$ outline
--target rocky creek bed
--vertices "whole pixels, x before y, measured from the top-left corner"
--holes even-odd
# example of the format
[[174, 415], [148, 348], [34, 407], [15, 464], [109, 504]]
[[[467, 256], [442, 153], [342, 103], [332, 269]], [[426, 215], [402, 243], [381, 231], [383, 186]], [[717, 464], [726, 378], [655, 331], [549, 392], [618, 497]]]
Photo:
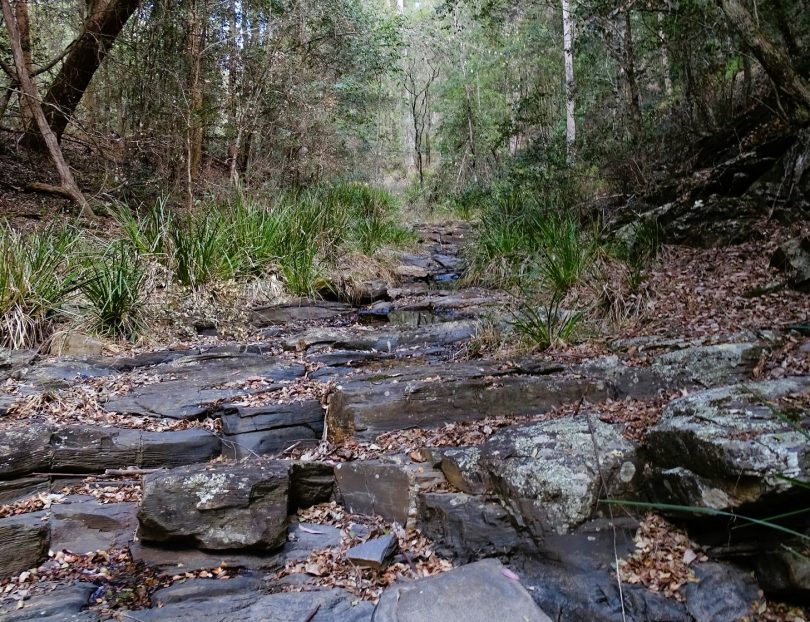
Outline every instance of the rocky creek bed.
[[[810, 600], [810, 568], [803, 541], [791, 534], [748, 523], [734, 515], [761, 519], [793, 512], [785, 524], [793, 533], [808, 534], [810, 384], [808, 339], [777, 328], [685, 336], [624, 338], [575, 356], [471, 359], [468, 346], [485, 323], [508, 323], [508, 296], [499, 292], [450, 286], [463, 268], [458, 251], [469, 231], [454, 224], [424, 228], [421, 251], [402, 255], [397, 285], [365, 283], [360, 307], [339, 302], [301, 301], [254, 310], [254, 340], [244, 344], [218, 343], [114, 357], [78, 351], [55, 357], [17, 351], [0, 354], [0, 618], [10, 621], [194, 620], [299, 622], [553, 620], [718, 621], [752, 619], [805, 619], [800, 606]], [[783, 353], [783, 373], [762, 373], [772, 353]], [[633, 503], [656, 503], [663, 516]]]

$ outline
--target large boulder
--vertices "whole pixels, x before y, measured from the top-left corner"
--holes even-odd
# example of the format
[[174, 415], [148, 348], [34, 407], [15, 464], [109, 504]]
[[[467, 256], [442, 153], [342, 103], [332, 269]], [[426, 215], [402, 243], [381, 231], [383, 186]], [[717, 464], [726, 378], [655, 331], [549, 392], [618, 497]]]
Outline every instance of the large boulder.
[[535, 604], [531, 596], [514, 574], [495, 559], [487, 559], [440, 574], [407, 583], [395, 584], [384, 592], [374, 614], [373, 622], [430, 622], [440, 620], [444, 622], [489, 622], [496, 620], [530, 622], [551, 622], [550, 618]]
[[601, 422], [595, 415], [572, 417], [504, 428], [475, 450], [474, 456], [449, 453], [444, 456], [442, 466], [446, 473], [450, 472], [445, 463], [455, 463], [457, 472], [462, 473], [465, 480], [474, 483], [483, 482], [497, 494], [518, 525], [527, 528], [539, 540], [548, 532], [565, 533], [596, 515], [598, 500], [607, 496], [620, 498], [633, 495], [641, 466], [634, 444], [622, 437], [622, 427]]
[[723, 387], [700, 392], [674, 400], [665, 409], [660, 422], [649, 431], [646, 438], [646, 450], [657, 467], [650, 477], [650, 493], [659, 501], [726, 510], [761, 501], [771, 503], [776, 495], [797, 495], [807, 491], [795, 485], [794, 480], [808, 481], [810, 477], [810, 449], [805, 430], [810, 412], [784, 414], [777, 403], [780, 398], [810, 390], [810, 376]]
[[141, 539], [148, 542], [162, 542], [180, 545], [191, 544], [202, 549], [219, 550], [249, 549], [259, 551], [277, 549], [286, 540], [289, 474], [287, 464], [272, 462], [258, 464], [224, 464], [209, 466], [192, 466], [151, 474], [144, 478], [143, 500], [138, 515]]

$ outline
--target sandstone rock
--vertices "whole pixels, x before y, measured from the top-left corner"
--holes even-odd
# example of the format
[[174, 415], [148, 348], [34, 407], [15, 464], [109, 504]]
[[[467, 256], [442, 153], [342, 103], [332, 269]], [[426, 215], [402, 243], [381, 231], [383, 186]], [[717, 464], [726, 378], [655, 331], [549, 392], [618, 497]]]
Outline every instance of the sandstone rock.
[[46, 476], [31, 476], [17, 479], [0, 481], [0, 505], [13, 502], [20, 499], [39, 493], [46, 493], [50, 488], [50, 479]]
[[770, 261], [770, 265], [788, 273], [791, 285], [801, 291], [810, 291], [810, 237], [806, 236], [791, 239], [781, 245], [774, 253]]
[[137, 505], [132, 503], [102, 504], [92, 497], [69, 496], [59, 503], [51, 506], [51, 549], [56, 550], [66, 550], [79, 554], [125, 547], [134, 539], [137, 526]]
[[275, 382], [290, 380], [303, 376], [305, 372], [303, 365], [263, 355], [247, 354], [213, 354], [196, 355], [180, 358], [153, 368], [153, 373], [169, 378], [163, 382], [137, 386], [129, 394], [109, 399], [104, 407], [108, 412], [165, 417], [176, 419], [191, 419], [210, 414], [222, 400], [251, 394], [257, 390], [241, 385], [252, 378]]
[[[762, 588], [767, 594], [777, 597], [793, 600], [801, 599], [806, 601], [810, 596], [810, 560], [806, 557], [796, 553], [802, 547], [802, 542], [787, 542], [781, 541], [774, 544], [770, 550], [759, 550], [752, 560], [755, 569], [757, 580]], [[784, 545], [787, 545], [794, 550], [788, 550]]]
[[438, 553], [450, 557], [457, 558], [465, 562], [478, 560], [485, 557], [510, 555], [518, 551], [529, 555], [535, 547], [528, 537], [519, 533], [511, 521], [509, 513], [498, 503], [486, 500], [482, 497], [472, 496], [462, 493], [433, 493], [429, 492], [420, 494], [419, 500], [418, 523], [420, 530], [434, 541]]
[[[725, 387], [696, 393], [673, 401], [665, 408], [661, 421], [648, 432], [646, 442], [650, 457], [664, 473], [664, 486], [657, 486], [655, 473], [652, 478], [651, 492], [657, 499], [688, 505], [705, 504], [716, 509], [729, 509], [756, 502], [767, 495], [772, 504], [774, 495], [792, 492], [803, 493], [788, 478], [806, 481], [810, 478], [810, 457], [807, 440], [803, 432], [775, 414], [765, 402], [810, 388], [810, 377], [793, 378]], [[806, 425], [807, 412], [797, 419], [797, 425]]]
[[118, 370], [110, 364], [97, 359], [91, 360], [84, 360], [65, 358], [40, 361], [31, 367], [19, 369], [14, 375], [15, 378], [42, 389], [56, 389], [67, 388], [78, 378], [93, 378], [111, 376], [117, 374]]
[[135, 617], [141, 622], [197, 622], [203, 620], [255, 622], [369, 622], [374, 608], [369, 602], [352, 603], [355, 599], [350, 593], [340, 590], [282, 593], [262, 596], [260, 592], [246, 590], [218, 597], [209, 598], [198, 592], [199, 596], [170, 603], [163, 607], [124, 613], [129, 617]]
[[393, 534], [388, 534], [381, 537], [371, 539], [349, 549], [346, 554], [347, 558], [353, 565], [361, 567], [366, 567], [378, 570], [384, 569], [390, 562], [398, 549], [398, 542], [397, 537]]
[[550, 618], [536, 605], [529, 594], [519, 581], [513, 579], [500, 562], [493, 559], [487, 559], [437, 575], [402, 584], [395, 584], [384, 592], [374, 614], [373, 622], [425, 622], [437, 620], [444, 622], [491, 622], [495, 620], [530, 622], [551, 622]]
[[[600, 497], [622, 498], [634, 493], [640, 464], [633, 444], [623, 438], [620, 427], [601, 422], [596, 416], [582, 416], [515, 426], [499, 431], [480, 447], [482, 464], [497, 494], [520, 525], [524, 525], [539, 539], [547, 532], [565, 533], [594, 516]], [[602, 477], [609, 490], [604, 490]]]
[[82, 611], [88, 607], [90, 598], [97, 586], [90, 583], [77, 583], [69, 586], [58, 587], [54, 590], [46, 593], [34, 596], [25, 601], [23, 608], [0, 606], [0, 618], [6, 622], [88, 622], [98, 620], [98, 615], [93, 612]]
[[324, 413], [319, 401], [309, 400], [290, 404], [273, 404], [257, 407], [239, 407], [225, 406], [222, 417], [224, 437], [224, 452], [227, 457], [239, 459], [253, 455], [261, 455], [279, 452], [299, 441], [306, 440], [319, 440], [323, 432]]
[[188, 602], [194, 600], [216, 599], [225, 598], [242, 593], [255, 594], [261, 591], [262, 584], [259, 579], [249, 575], [229, 578], [225, 580], [200, 578], [187, 580], [158, 590], [152, 595], [151, 600], [154, 607], [164, 607], [171, 604]]
[[45, 512], [42, 511], [0, 519], [0, 578], [5, 578], [36, 567], [47, 558], [47, 554], [49, 547], [50, 534]]
[[764, 350], [762, 345], [757, 343], [729, 343], [695, 347], [673, 351], [656, 357], [653, 361], [653, 366], [660, 369], [667, 370], [674, 374], [683, 373], [692, 381], [698, 381], [706, 387], [746, 379], [756, 366]]
[[52, 434], [52, 469], [56, 471], [77, 472], [102, 472], [106, 469], [133, 466], [146, 468], [167, 467], [206, 462], [219, 455], [221, 444], [219, 438], [207, 430], [197, 429], [163, 432], [150, 432], [131, 429], [101, 428], [86, 426], [69, 426]]
[[291, 463], [289, 497], [291, 514], [299, 509], [303, 509], [332, 500], [335, 490], [335, 474], [333, 466], [325, 463], [296, 461]]
[[350, 305], [334, 302], [319, 302], [303, 299], [294, 302], [257, 308], [253, 310], [251, 321], [254, 326], [261, 327], [298, 322], [309, 322], [330, 319], [351, 313], [353, 309]]
[[139, 536], [146, 542], [163, 542], [177, 544], [192, 544], [202, 549], [217, 550], [249, 549], [258, 551], [278, 549], [285, 541], [286, 535], [287, 496], [289, 479], [287, 465], [273, 462], [258, 464], [224, 464], [212, 466], [192, 466], [151, 474], [145, 477], [143, 499], [138, 515], [140, 526]]
[[461, 491], [469, 494], [478, 495], [486, 493], [491, 485], [486, 470], [481, 467], [481, 451], [477, 446], [467, 448], [453, 448], [445, 450], [440, 463], [440, 467], [450, 485]]
[[465, 421], [493, 416], [509, 416], [542, 413], [555, 406], [585, 398], [592, 402], [599, 402], [616, 395], [611, 383], [583, 374], [558, 374], [538, 375], [513, 373], [499, 365], [483, 362], [477, 365], [459, 364], [389, 368], [379, 374], [356, 377], [340, 385], [330, 398], [327, 410], [327, 427], [330, 440], [338, 442], [350, 437], [373, 438], [383, 432], [416, 426], [433, 427], [456, 421]]
[[49, 471], [52, 452], [50, 443], [52, 431], [52, 427], [43, 421], [29, 420], [24, 426], [12, 428], [0, 431], [0, 477], [7, 478], [24, 475], [39, 471]]
[[49, 352], [52, 355], [63, 356], [82, 357], [101, 356], [103, 348], [102, 342], [85, 334], [73, 331], [57, 333], [50, 341]]
[[397, 522], [404, 526], [408, 520], [410, 505], [410, 480], [405, 469], [399, 465], [370, 461], [346, 462], [335, 466], [335, 472], [337, 489], [343, 503], [351, 513], [380, 515], [387, 520]]
[[732, 566], [715, 563], [704, 563], [693, 569], [700, 582], [685, 584], [684, 589], [687, 611], [697, 620], [710, 620], [714, 622], [736, 622], [745, 618], [751, 613], [753, 605], [759, 600], [759, 588], [749, 573]]

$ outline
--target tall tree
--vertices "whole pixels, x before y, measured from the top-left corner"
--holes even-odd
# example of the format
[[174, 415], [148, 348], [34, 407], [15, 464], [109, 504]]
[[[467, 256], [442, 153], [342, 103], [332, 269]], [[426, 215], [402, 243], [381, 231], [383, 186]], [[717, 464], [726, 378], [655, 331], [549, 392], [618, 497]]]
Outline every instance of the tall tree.
[[570, 0], [562, 0], [563, 38], [565, 81], [566, 121], [566, 152], [569, 162], [573, 159], [573, 155], [576, 138], [575, 99], [574, 58], [573, 52], [574, 19], [571, 13]]

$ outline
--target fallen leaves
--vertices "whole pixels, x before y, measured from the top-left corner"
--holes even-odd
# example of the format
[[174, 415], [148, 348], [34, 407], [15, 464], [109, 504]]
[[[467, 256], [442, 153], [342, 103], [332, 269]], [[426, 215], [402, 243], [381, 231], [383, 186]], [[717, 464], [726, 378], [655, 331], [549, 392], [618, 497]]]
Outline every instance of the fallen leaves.
[[[452, 569], [452, 562], [436, 555], [431, 541], [417, 530], [406, 530], [395, 524], [389, 524], [379, 517], [364, 516], [351, 514], [334, 502], [313, 507], [299, 512], [299, 519], [303, 522], [335, 526], [341, 530], [340, 546], [313, 551], [305, 560], [288, 562], [285, 567], [274, 575], [273, 580], [281, 580], [292, 575], [307, 575], [309, 587], [343, 588], [359, 598], [376, 603], [385, 588], [401, 579], [414, 579], [437, 574]], [[398, 538], [400, 552], [389, 567], [379, 570], [355, 566], [348, 559], [346, 553], [348, 549], [367, 540], [393, 532]], [[297, 583], [288, 583], [281, 588], [286, 591], [298, 591], [306, 588]]]
[[641, 523], [635, 536], [636, 550], [629, 558], [619, 562], [619, 574], [622, 581], [631, 584], [640, 584], [667, 597], [683, 602], [684, 598], [680, 590], [686, 583], [698, 581], [691, 567], [694, 562], [708, 559], [689, 539], [685, 532], [679, 530], [657, 514], [648, 514]]

